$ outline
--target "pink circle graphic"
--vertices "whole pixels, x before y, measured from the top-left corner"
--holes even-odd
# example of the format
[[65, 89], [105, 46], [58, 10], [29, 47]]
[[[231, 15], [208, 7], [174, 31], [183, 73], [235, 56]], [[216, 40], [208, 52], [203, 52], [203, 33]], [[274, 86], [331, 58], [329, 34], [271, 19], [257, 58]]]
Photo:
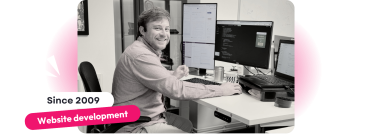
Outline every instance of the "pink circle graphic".
[[76, 23], [77, 21], [77, 17], [78, 16], [74, 15], [63, 24], [57, 31], [50, 43], [46, 57], [47, 58], [54, 55], [58, 68], [60, 75], [59, 75], [47, 60], [45, 63], [45, 69], [57, 76], [58, 77], [46, 77], [50, 91], [69, 92], [77, 92], [77, 34], [77, 30], [76, 32], [77, 27]]
[[295, 53], [296, 54], [295, 65], [296, 71], [295, 69], [296, 78], [295, 82], [296, 88], [296, 113], [295, 117], [297, 119], [306, 112], [306, 110], [310, 107], [314, 100], [319, 89], [322, 75], [322, 65], [318, 48], [315, 43], [309, 32], [296, 20], [295, 25], [296, 48]]

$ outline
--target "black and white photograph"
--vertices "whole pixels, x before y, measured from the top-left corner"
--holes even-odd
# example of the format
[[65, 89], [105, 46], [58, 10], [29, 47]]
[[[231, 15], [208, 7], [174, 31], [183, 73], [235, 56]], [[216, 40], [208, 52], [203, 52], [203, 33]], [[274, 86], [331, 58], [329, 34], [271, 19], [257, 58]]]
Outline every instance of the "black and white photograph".
[[[295, 118], [294, 83], [294, 6], [290, 1], [280, 0], [270, 3], [260, 0], [239, 0], [231, 1], [197, 0], [193, 1], [185, 0], [89, 0], [88, 12], [84, 7], [84, 13], [89, 12], [91, 25], [91, 36], [78, 36], [78, 92], [109, 92], [114, 98], [113, 106], [119, 106], [136, 105], [142, 113], [138, 121], [119, 126], [115, 125], [110, 126], [100, 125], [80, 126], [79, 130], [84, 133], [97, 133], [101, 132], [120, 133], [262, 133], [279, 131], [287, 134], [293, 130]], [[289, 40], [280, 40], [277, 36], [284, 37]], [[84, 31], [85, 25], [79, 25]], [[92, 76], [95, 81], [88, 81]], [[92, 87], [88, 85], [97, 85]]]
[[78, 4], [77, 15], [78, 13], [77, 25], [78, 35], [89, 35], [88, 16], [88, 0], [83, 0]]

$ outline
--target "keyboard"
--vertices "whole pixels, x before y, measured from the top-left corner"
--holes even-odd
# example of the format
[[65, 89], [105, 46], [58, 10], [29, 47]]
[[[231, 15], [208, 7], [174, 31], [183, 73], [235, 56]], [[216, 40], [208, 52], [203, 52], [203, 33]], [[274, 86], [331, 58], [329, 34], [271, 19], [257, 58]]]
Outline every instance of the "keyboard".
[[190, 78], [192, 79], [183, 80], [185, 81], [193, 83], [200, 83], [206, 85], [222, 85], [219, 83], [215, 82], [202, 79], [198, 78]]
[[273, 84], [280, 85], [293, 85], [293, 83], [288, 82], [284, 80], [277, 78], [271, 75], [256, 75], [254, 76], [265, 81], [269, 82]]

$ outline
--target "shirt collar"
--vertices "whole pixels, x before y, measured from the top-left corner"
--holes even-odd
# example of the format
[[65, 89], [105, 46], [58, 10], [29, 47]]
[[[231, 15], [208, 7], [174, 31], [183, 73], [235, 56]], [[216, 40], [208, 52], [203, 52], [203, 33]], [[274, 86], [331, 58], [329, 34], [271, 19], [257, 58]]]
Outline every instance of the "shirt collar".
[[150, 45], [149, 44], [145, 39], [140, 36], [137, 38], [137, 41], [139, 41], [143, 43], [154, 53], [159, 57], [161, 57], [162, 53], [161, 51], [157, 51]]

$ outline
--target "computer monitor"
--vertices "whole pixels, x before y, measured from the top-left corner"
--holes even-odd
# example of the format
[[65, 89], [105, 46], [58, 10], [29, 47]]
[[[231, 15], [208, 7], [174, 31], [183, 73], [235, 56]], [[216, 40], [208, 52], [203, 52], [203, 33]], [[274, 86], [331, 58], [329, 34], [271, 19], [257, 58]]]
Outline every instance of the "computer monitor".
[[224, 20], [218, 20], [216, 28], [215, 54], [214, 59], [217, 60], [232, 63], [236, 63], [242, 65], [267, 69], [269, 68], [270, 57], [271, 43], [272, 39], [273, 23], [272, 21], [246, 21]]
[[295, 53], [294, 40], [279, 40], [280, 43], [278, 47], [278, 55], [277, 66], [275, 71], [275, 75], [279, 75], [284, 78], [290, 80], [294, 81], [295, 73]]
[[279, 45], [280, 40], [294, 40], [294, 38], [292, 37], [283, 36], [279, 35], [274, 35], [274, 43], [273, 41], [274, 45], [274, 51], [272, 53], [272, 57], [274, 65], [274, 68], [276, 68], [277, 57]]
[[217, 7], [217, 3], [183, 3], [183, 18], [182, 23], [183, 21], [182, 32], [183, 30], [182, 39], [182, 64], [183, 64], [189, 67], [199, 68], [199, 74], [203, 76], [206, 72], [206, 69], [214, 69], [215, 35], [216, 29]]

